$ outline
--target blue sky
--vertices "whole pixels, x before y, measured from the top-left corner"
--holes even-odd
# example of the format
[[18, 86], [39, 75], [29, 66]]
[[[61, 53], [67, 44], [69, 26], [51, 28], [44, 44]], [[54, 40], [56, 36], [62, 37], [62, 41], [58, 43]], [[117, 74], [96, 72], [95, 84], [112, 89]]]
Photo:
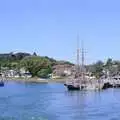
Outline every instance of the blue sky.
[[1, 44], [0, 48], [0, 52], [2, 53], [14, 51], [30, 52], [31, 53], [35, 51], [40, 55], [49, 56], [59, 60], [67, 60], [71, 61], [76, 62], [76, 46], [77, 34], [79, 33], [80, 40], [84, 40], [84, 45], [86, 53], [85, 55], [86, 63], [90, 63], [94, 62], [98, 60], [104, 60], [110, 57], [114, 59], [120, 59], [120, 53], [119, 55], [120, 47], [120, 1], [118, 0], [0, 0], [0, 44]]

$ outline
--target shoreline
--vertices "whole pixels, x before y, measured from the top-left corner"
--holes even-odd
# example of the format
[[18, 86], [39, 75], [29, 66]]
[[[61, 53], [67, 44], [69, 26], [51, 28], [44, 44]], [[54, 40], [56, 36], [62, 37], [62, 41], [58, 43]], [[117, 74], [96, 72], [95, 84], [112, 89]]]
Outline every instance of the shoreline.
[[47, 79], [33, 78], [26, 79], [22, 78], [5, 78], [4, 81], [7, 82], [13, 82], [11, 81], [16, 82], [30, 83], [66, 83], [64, 82], [68, 79], [67, 78], [55, 79]]

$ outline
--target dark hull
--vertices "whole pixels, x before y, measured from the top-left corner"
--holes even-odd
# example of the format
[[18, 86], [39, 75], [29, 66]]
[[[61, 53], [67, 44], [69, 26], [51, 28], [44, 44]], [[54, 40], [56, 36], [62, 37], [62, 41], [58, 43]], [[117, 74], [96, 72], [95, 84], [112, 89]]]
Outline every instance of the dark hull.
[[4, 87], [4, 82], [0, 82], [0, 87]]
[[75, 87], [72, 85], [68, 85], [64, 84], [67, 88], [70, 92], [71, 91], [80, 90], [80, 87]]
[[114, 86], [109, 83], [105, 83], [102, 89], [113, 88], [113, 87]]

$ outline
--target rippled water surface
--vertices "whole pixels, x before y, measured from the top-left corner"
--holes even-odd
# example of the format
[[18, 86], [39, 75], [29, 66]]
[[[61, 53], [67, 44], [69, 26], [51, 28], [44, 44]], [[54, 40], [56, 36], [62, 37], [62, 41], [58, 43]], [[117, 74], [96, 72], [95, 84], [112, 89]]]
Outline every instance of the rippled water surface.
[[120, 89], [109, 89], [104, 91], [98, 92], [91, 91], [87, 92], [68, 92], [64, 86], [64, 85], [59, 83], [49, 84], [27, 84], [10, 82], [5, 84], [5, 87], [1, 87], [0, 90], [0, 120], [120, 120]]

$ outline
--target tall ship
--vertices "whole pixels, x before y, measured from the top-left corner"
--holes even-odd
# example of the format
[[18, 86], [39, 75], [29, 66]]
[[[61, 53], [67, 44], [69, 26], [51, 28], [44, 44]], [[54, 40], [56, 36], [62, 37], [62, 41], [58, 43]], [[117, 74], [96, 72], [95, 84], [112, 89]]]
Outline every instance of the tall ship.
[[[79, 45], [79, 36], [77, 39], [77, 63], [75, 67], [75, 72], [71, 79], [66, 80], [66, 83], [64, 84], [67, 88], [69, 90], [98, 90], [102, 89], [103, 85], [102, 81], [100, 80], [94, 79], [96, 78], [91, 78], [85, 75], [85, 71], [84, 58], [84, 52], [83, 41], [82, 43], [82, 47], [80, 50]], [[80, 56], [81, 58], [81, 65], [80, 62]]]

